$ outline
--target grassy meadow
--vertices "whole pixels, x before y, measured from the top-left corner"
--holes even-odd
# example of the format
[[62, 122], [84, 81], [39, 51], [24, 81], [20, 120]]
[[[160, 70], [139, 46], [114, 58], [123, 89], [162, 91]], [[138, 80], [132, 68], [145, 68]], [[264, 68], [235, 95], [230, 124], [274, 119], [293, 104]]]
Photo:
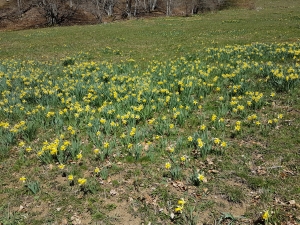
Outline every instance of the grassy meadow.
[[148, 224], [300, 224], [300, 188], [299, 184], [300, 162], [300, 28], [300, 1], [268, 1], [256, 0], [256, 10], [233, 9], [187, 17], [166, 17], [134, 20], [89, 26], [58, 27], [32, 30], [0, 32], [0, 225], [34, 224]]

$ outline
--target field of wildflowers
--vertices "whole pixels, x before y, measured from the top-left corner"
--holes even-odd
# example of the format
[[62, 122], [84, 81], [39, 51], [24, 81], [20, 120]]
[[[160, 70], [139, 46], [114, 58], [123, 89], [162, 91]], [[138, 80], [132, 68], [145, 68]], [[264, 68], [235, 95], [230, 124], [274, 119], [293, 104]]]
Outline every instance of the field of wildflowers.
[[[268, 145], [280, 130], [299, 129], [288, 115], [289, 106], [297, 103], [300, 68], [300, 43], [285, 43], [237, 45], [206, 49], [202, 52], [188, 55], [168, 61], [151, 61], [146, 68], [141, 68], [132, 58], [120, 64], [93, 62], [83, 53], [54, 62], [4, 60], [0, 62], [0, 146], [2, 178], [1, 205], [0, 211], [4, 216], [0, 220], [4, 224], [63, 224], [84, 224], [100, 222], [107, 224], [124, 224], [118, 213], [122, 212], [133, 219], [126, 224], [154, 223], [159, 224], [192, 224], [216, 220], [221, 224], [234, 221], [238, 224], [248, 224], [256, 220], [263, 224], [288, 221], [296, 223], [299, 213], [297, 209], [299, 202], [299, 188], [294, 187], [281, 193], [274, 190], [281, 182], [272, 184], [272, 180], [300, 173], [296, 164], [300, 156], [295, 156], [294, 168], [281, 163], [269, 165], [266, 158], [271, 155]], [[290, 176], [288, 182], [297, 182], [297, 176]], [[274, 206], [274, 198], [283, 205]], [[222, 185], [230, 179], [233, 183]], [[249, 145], [258, 149], [254, 151]], [[221, 200], [216, 202], [217, 195]]]

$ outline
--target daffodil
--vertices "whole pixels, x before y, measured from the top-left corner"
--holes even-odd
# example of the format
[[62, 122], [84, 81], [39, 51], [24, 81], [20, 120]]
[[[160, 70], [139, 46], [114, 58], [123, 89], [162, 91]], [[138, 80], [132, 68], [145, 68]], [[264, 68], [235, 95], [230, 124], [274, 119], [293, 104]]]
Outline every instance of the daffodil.
[[267, 220], [269, 219], [270, 215], [269, 216], [269, 212], [267, 209], [267, 212], [266, 210], [262, 216], [262, 219], [266, 221]]
[[94, 170], [94, 171], [97, 175], [100, 171], [100, 170], [97, 166]]
[[198, 177], [199, 181], [203, 181], [203, 183], [206, 179], [206, 176], [205, 178], [204, 174], [198, 174]]
[[241, 126], [240, 125], [236, 125], [235, 127], [235, 131], [240, 131], [241, 130]]
[[19, 144], [19, 147], [24, 147], [25, 146], [25, 142], [24, 141], [20, 141], [22, 142], [19, 142], [18, 146]]
[[221, 142], [221, 147], [225, 148], [227, 145], [228, 144], [224, 141]]
[[200, 126], [200, 130], [204, 131], [206, 129], [206, 125], [203, 124]]
[[212, 123], [213, 122], [217, 119], [217, 115], [213, 114], [211, 118]]
[[183, 206], [185, 206], [183, 205], [187, 202], [183, 199], [185, 198], [180, 198], [178, 201], [178, 205]]
[[25, 183], [26, 179], [26, 177], [22, 176], [22, 178], [21, 176], [19, 180], [24, 183]]
[[175, 149], [174, 147], [171, 147], [167, 150], [171, 153], [173, 153]]
[[179, 206], [176, 206], [174, 210], [176, 214], [177, 213], [182, 213], [183, 207], [182, 205], [177, 205]]
[[104, 142], [103, 146], [104, 148], [108, 148], [109, 147], [109, 143], [108, 142]]
[[166, 169], [170, 169], [171, 167], [171, 165], [168, 161], [166, 164], [165, 162], [165, 167]]
[[63, 164], [59, 164], [58, 167], [60, 169], [64, 169], [65, 165]]
[[81, 158], [82, 160], [82, 153], [80, 153], [76, 155], [76, 158], [80, 160]]
[[217, 145], [221, 143], [221, 140], [219, 138], [215, 138], [214, 141], [215, 144]]
[[87, 179], [83, 178], [79, 178], [77, 181], [80, 186], [84, 185], [87, 181]]
[[201, 148], [204, 146], [204, 143], [201, 138], [199, 138], [197, 139], [198, 147]]

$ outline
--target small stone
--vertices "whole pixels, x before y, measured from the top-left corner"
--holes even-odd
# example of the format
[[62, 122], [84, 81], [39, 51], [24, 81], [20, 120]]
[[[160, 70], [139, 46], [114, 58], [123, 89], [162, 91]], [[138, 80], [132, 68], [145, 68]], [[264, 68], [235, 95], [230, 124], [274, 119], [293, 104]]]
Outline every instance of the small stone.
[[289, 203], [291, 205], [295, 205], [296, 204], [295, 200], [290, 200]]

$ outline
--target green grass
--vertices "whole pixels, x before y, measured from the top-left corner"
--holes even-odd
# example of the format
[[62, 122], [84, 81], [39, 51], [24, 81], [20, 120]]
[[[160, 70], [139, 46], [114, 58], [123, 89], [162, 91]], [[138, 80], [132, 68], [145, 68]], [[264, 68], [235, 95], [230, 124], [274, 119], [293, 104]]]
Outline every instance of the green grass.
[[59, 27], [31, 30], [4, 32], [0, 33], [0, 59], [10, 58], [44, 60], [56, 60], [68, 56], [72, 56], [82, 52], [89, 53], [89, 57], [94, 60], [118, 62], [132, 58], [140, 63], [145, 63], [153, 59], [162, 60], [174, 58], [189, 53], [200, 51], [207, 47], [221, 46], [239, 44], [249, 44], [255, 42], [282, 42], [299, 41], [300, 23], [298, 12], [299, 4], [296, 0], [278, 1], [257, 1], [256, 6], [257, 10], [237, 9], [203, 14], [190, 17], [165, 17], [153, 19], [142, 19], [106, 24], [87, 26]]
[[[184, 18], [171, 17], [89, 26], [61, 27], [0, 33], [1, 42], [0, 83], [0, 224], [72, 224], [79, 220], [84, 224], [190, 224], [218, 222], [222, 223], [249, 224], [262, 216], [262, 212], [270, 211], [270, 224], [299, 223], [299, 157], [300, 109], [299, 90], [300, 60], [299, 47], [300, 21], [298, 15], [300, 2], [291, 1], [256, 1], [257, 10], [234, 9]], [[186, 202], [181, 213], [174, 213], [182, 197]], [[86, 183], [79, 185], [78, 178], [86, 178]], [[27, 178], [24, 184], [19, 180], [23, 175]], [[166, 163], [171, 163], [171, 168], [167, 170]], [[297, 204], [289, 204], [293, 199]], [[240, 121], [241, 131], [237, 130]], [[72, 182], [69, 175], [75, 176]]]

